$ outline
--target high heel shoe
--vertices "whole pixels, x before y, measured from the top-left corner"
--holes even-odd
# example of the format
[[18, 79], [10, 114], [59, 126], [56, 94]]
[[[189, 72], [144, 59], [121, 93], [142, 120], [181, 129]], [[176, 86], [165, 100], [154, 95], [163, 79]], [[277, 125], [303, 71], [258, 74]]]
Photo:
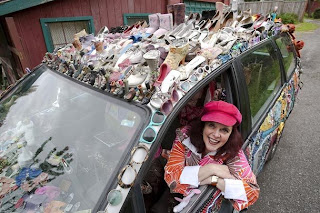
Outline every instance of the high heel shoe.
[[181, 40], [171, 46], [168, 54], [164, 62], [163, 63], [167, 64], [170, 68], [171, 69], [176, 69], [182, 61], [183, 64], [184, 62], [184, 60], [188, 52], [189, 48], [189, 43], [185, 40]]
[[160, 66], [160, 70], [159, 68], [160, 72], [159, 75], [153, 85], [158, 87], [159, 86], [160, 86], [162, 82], [171, 70], [169, 65], [168, 67], [168, 64], [164, 63]]

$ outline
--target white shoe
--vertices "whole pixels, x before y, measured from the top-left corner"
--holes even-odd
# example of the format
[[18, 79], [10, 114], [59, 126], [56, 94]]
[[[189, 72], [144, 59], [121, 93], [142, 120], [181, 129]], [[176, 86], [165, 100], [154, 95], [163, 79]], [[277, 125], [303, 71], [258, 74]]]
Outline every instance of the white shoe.
[[147, 78], [150, 73], [149, 68], [145, 66], [141, 66], [139, 65], [134, 68], [135, 69], [131, 75], [127, 78], [128, 86], [130, 87], [134, 87], [139, 85], [146, 81]]
[[172, 89], [173, 84], [176, 82], [180, 81], [180, 78], [181, 72], [180, 72], [176, 70], [171, 70], [167, 76], [166, 76], [161, 85], [161, 92], [164, 93], [168, 93], [170, 89], [171, 87]]
[[183, 80], [184, 80], [188, 79], [192, 71], [206, 60], [204, 56], [199, 55], [197, 56], [193, 59], [185, 66], [184, 67], [180, 66], [178, 69], [181, 73], [180, 79]]

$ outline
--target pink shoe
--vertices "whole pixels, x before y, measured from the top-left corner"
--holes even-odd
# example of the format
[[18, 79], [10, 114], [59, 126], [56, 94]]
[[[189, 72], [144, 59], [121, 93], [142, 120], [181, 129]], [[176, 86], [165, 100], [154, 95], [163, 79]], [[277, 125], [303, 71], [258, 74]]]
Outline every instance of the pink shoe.
[[169, 66], [165, 63], [163, 63], [160, 67], [160, 73], [158, 78], [154, 84], [154, 86], [160, 86], [162, 82], [169, 73], [171, 70]]

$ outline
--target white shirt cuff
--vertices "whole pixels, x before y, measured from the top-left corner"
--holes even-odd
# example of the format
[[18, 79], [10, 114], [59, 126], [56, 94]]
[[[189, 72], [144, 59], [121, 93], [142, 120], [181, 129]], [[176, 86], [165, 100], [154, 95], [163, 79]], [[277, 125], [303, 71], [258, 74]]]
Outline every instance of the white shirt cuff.
[[246, 202], [248, 201], [247, 198], [243, 183], [241, 180], [228, 179], [224, 179], [225, 183], [225, 192], [222, 193], [226, 199], [234, 199], [241, 200]]
[[187, 184], [191, 185], [195, 187], [198, 187], [199, 185], [198, 179], [198, 175], [200, 167], [201, 166], [185, 166], [180, 176], [180, 183], [183, 184]]

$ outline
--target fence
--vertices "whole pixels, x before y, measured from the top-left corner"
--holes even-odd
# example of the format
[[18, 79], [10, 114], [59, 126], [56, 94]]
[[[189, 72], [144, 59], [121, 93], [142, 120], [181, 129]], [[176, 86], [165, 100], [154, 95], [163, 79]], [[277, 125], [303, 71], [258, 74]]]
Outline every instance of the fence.
[[268, 14], [268, 13], [272, 12], [275, 6], [278, 6], [277, 14], [284, 13], [292, 13], [297, 14], [300, 21], [302, 21], [304, 13], [305, 13], [306, 6], [308, 1], [306, 0], [289, 1], [281, 0], [276, 0], [274, 1], [269, 1], [249, 2], [244, 2], [238, 3], [238, 6], [239, 10], [245, 10], [250, 8], [251, 9], [253, 14], [256, 13]]

